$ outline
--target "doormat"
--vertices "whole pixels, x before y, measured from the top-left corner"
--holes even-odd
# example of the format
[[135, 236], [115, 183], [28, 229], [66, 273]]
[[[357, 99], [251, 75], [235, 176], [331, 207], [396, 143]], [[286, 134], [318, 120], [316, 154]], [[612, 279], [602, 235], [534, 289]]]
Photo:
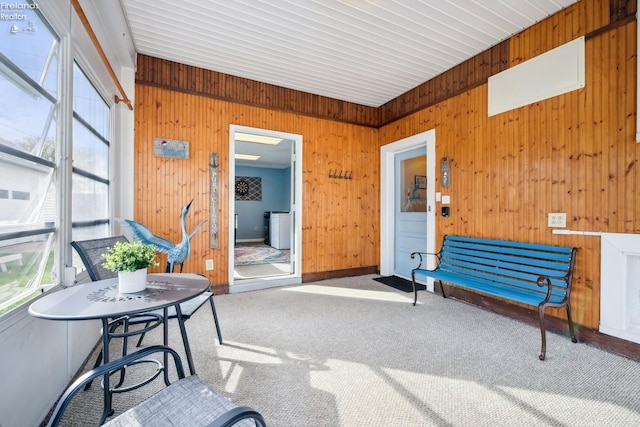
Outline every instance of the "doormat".
[[[404, 292], [413, 292], [412, 282], [403, 278], [396, 276], [384, 276], [382, 277], [374, 278], [374, 280]], [[416, 283], [416, 290], [425, 290], [426, 286], [422, 284]]]

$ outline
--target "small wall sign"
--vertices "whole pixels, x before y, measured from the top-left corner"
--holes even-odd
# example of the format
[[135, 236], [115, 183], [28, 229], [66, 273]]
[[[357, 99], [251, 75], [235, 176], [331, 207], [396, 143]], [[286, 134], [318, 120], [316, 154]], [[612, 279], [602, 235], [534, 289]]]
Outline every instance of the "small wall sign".
[[156, 157], [163, 157], [183, 159], [189, 159], [189, 142], [187, 141], [166, 139], [164, 138], [154, 138], [154, 153]]

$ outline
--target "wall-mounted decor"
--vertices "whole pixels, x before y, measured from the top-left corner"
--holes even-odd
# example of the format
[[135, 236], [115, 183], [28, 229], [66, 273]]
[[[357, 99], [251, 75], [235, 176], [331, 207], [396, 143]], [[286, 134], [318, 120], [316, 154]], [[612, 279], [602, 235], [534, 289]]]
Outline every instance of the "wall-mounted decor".
[[427, 183], [427, 177], [422, 175], [416, 175], [414, 179], [415, 182], [414, 183], [418, 188], [419, 189], [426, 189]]
[[450, 183], [450, 160], [447, 158], [443, 158], [441, 161], [441, 183], [442, 187], [447, 188], [449, 187]]
[[261, 201], [262, 199], [261, 177], [255, 177], [237, 176], [235, 179], [235, 200], [240, 201]]
[[218, 248], [218, 153], [211, 153], [210, 156], [210, 248]]
[[166, 139], [164, 138], [154, 138], [154, 153], [156, 157], [163, 157], [183, 159], [189, 159], [189, 142], [187, 141]]

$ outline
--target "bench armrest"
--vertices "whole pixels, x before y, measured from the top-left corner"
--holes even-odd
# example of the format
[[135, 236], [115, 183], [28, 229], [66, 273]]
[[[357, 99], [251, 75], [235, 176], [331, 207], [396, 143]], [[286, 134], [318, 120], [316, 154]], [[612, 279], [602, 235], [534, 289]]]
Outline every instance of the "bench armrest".
[[61, 420], [63, 415], [74, 396], [88, 383], [99, 377], [115, 372], [136, 361], [142, 359], [155, 353], [163, 353], [170, 354], [174, 360], [177, 372], [179, 378], [184, 378], [185, 376], [183, 365], [178, 354], [172, 349], [165, 346], [158, 345], [145, 348], [93, 369], [80, 376], [67, 389], [59, 400], [48, 422], [47, 427], [57, 426]]
[[419, 263], [417, 267], [414, 269], [420, 269], [423, 261], [423, 256], [421, 255], [435, 255], [437, 258], [439, 262], [440, 258], [440, 253], [436, 253], [424, 252], [417, 251], [412, 253], [411, 254], [410, 256], [413, 260], [417, 254], [418, 258], [419, 256]]
[[[545, 299], [542, 303], [548, 302], [552, 296], [552, 291], [554, 287], [550, 279], [556, 279], [564, 281], [567, 285], [565, 289], [566, 289], [566, 294], [565, 298], [568, 298], [570, 294], [570, 283], [566, 276], [539, 276], [537, 280], [537, 285], [540, 287], [546, 287], [546, 295]], [[562, 287], [556, 286], [557, 289]]]

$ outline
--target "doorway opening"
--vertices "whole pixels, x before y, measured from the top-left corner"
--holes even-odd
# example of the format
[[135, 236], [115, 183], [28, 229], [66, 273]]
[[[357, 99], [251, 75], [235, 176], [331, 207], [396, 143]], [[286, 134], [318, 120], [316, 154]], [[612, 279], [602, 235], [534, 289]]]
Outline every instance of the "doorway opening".
[[301, 209], [302, 169], [301, 158], [302, 136], [270, 130], [230, 125], [230, 154], [229, 165], [231, 185], [229, 197], [230, 229], [229, 262], [229, 281], [231, 293], [301, 283]]
[[[390, 276], [395, 275], [398, 268], [396, 258], [399, 249], [396, 244], [397, 224], [398, 215], [406, 204], [398, 206], [399, 201], [409, 202], [410, 198], [415, 197], [413, 189], [400, 189], [398, 182], [400, 175], [397, 165], [398, 156], [402, 158], [402, 153], [407, 153], [411, 150], [420, 149], [426, 149], [426, 169], [424, 173], [425, 179], [419, 174], [415, 172], [414, 185], [418, 185], [419, 191], [424, 185], [425, 208], [426, 212], [425, 225], [426, 234], [425, 241], [426, 246], [422, 251], [431, 253], [435, 252], [435, 162], [435, 130], [431, 130], [382, 146], [381, 150], [381, 209], [380, 228], [381, 232], [380, 273], [384, 276]], [[433, 255], [426, 258], [427, 268], [432, 268], [436, 265]], [[426, 286], [429, 291], [433, 292], [433, 279], [427, 279]]]

